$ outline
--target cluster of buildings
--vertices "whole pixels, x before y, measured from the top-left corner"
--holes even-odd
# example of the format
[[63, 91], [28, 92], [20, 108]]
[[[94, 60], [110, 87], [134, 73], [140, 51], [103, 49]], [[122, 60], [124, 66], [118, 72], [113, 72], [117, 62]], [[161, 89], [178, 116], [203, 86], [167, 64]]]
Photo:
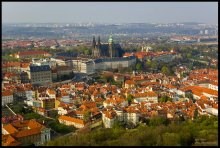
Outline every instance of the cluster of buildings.
[[192, 43], [207, 42], [216, 42], [218, 41], [218, 37], [216, 36], [207, 36], [207, 34], [204, 35], [206, 36], [174, 36], [170, 38], [171, 43], [172, 42], [183, 43]]
[[122, 57], [123, 50], [121, 48], [119, 44], [114, 43], [111, 36], [109, 39], [109, 44], [100, 44], [100, 37], [97, 45], [94, 39], [93, 46], [93, 56], [78, 56], [74, 54], [70, 56], [63, 54], [58, 54], [52, 57], [52, 55], [47, 52], [43, 51], [31, 51], [31, 50], [19, 52], [11, 55], [16, 58], [23, 60], [29, 59], [30, 62], [6, 62], [2, 64], [4, 77], [3, 79], [9, 80], [12, 79], [17, 82], [19, 81], [22, 83], [27, 83], [31, 82], [33, 84], [48, 84], [60, 77], [67, 75], [73, 75], [74, 72], [80, 73], [91, 74], [95, 73], [96, 71], [112, 69], [117, 69], [130, 67], [136, 64], [136, 56]]
[[125, 57], [135, 56], [138, 59], [143, 62], [150, 60], [152, 61], [165, 62], [170, 62], [176, 58], [178, 57], [177, 53], [172, 50], [171, 52], [151, 52], [153, 51], [144, 52], [144, 51], [132, 53], [126, 53], [122, 56]]
[[50, 140], [50, 129], [45, 127], [45, 126], [37, 122], [37, 121], [33, 119], [31, 120], [24, 120], [6, 124], [4, 126], [2, 123], [2, 146], [29, 146], [33, 144], [36, 146], [40, 145]]
[[100, 35], [98, 38], [98, 42], [96, 44], [95, 37], [93, 37], [92, 49], [92, 53], [94, 57], [122, 57], [123, 51], [120, 45], [121, 44], [114, 43], [112, 36], [111, 34], [108, 40], [108, 44], [105, 44], [101, 43], [100, 39]]
[[[65, 84], [59, 83], [53, 83], [49, 86], [39, 86], [37, 87], [30, 83], [25, 84], [21, 83], [21, 84], [15, 82], [11, 83], [2, 82], [2, 106], [15, 100], [19, 101], [18, 97], [34, 110], [32, 111], [44, 116], [48, 116], [52, 110], [56, 110], [58, 114], [58, 120], [60, 123], [82, 129], [89, 126], [90, 127], [103, 126], [106, 128], [112, 128], [116, 122], [120, 122], [127, 126], [135, 127], [138, 123], [154, 117], [160, 117], [172, 120], [179, 120], [179, 118], [190, 119], [194, 120], [196, 111], [198, 111], [198, 115], [218, 116], [218, 70], [210, 69], [201, 69], [190, 71], [188, 77], [167, 76], [161, 73], [149, 74], [141, 74], [135, 75], [114, 73], [110, 72], [104, 72], [103, 75], [108, 75], [118, 82], [122, 82], [122, 87], [117, 86], [109, 83], [104, 84], [96, 82], [90, 85], [89, 85], [84, 82], [70, 82]], [[20, 146], [33, 144], [38, 145], [50, 140], [50, 129], [34, 120], [29, 120], [25, 121], [21, 115], [15, 115], [12, 117], [8, 117], [1, 120], [5, 122], [2, 125], [2, 144], [5, 146]], [[164, 96], [171, 97], [172, 101], [165, 102], [161, 102], [160, 98]], [[128, 96], [132, 96], [132, 100], [128, 100]], [[177, 70], [178, 74], [184, 67]], [[193, 100], [188, 96], [193, 95]]]
[[17, 48], [28, 48], [33, 47], [33, 42], [31, 41], [26, 41], [18, 40], [20, 41], [15, 40], [13, 41], [7, 41], [2, 43], [2, 48], [12, 48], [10, 49]]
[[38, 48], [45, 47], [49, 48], [54, 49], [61, 47], [68, 47], [82, 45], [89, 45], [89, 43], [88, 41], [76, 40], [66, 40], [46, 39], [37, 39], [33, 40], [19, 40], [5, 41], [2, 43], [2, 47], [4, 48], [8, 48], [12, 49], [17, 48]]
[[[72, 82], [65, 84], [60, 83], [56, 84], [51, 83], [51, 87], [39, 87], [34, 89], [31, 84], [22, 85], [6, 84], [3, 87], [4, 91], [9, 91], [9, 89], [15, 94], [10, 96], [19, 95], [25, 97], [25, 103], [33, 108], [34, 111], [42, 115], [47, 116], [50, 110], [56, 110], [60, 116], [59, 121], [64, 124], [69, 125], [73, 125], [78, 128], [84, 128], [88, 122], [84, 121], [86, 112], [89, 112], [89, 119], [98, 119], [102, 118], [102, 121], [105, 127], [110, 128], [117, 121], [136, 125], [142, 118], [149, 118], [156, 115], [172, 119], [177, 118], [180, 114], [187, 118], [193, 119], [195, 110], [198, 109], [199, 114], [218, 115], [217, 109], [218, 105], [218, 88], [216, 78], [217, 70], [200, 69], [202, 70], [192, 71], [189, 78], [179, 78], [176, 76], [166, 76], [162, 73], [133, 75], [120, 74], [116, 74], [109, 72], [103, 74], [107, 74], [111, 76], [117, 81], [122, 81], [122, 88], [109, 84], [103, 84], [95, 83], [91, 85], [84, 83], [76, 82]], [[202, 71], [206, 72], [206, 76], [211, 78], [205, 84], [202, 78], [199, 74], [196, 78], [202, 80], [200, 81], [190, 78], [198, 72], [202, 75]], [[172, 98], [172, 102], [163, 103], [158, 100], [163, 96], [167, 96]], [[188, 97], [190, 93], [196, 102], [194, 104]], [[128, 102], [127, 98], [130, 94], [133, 97], [132, 102]], [[194, 84], [184, 83], [187, 81], [192, 81]], [[8, 100], [5, 97], [3, 94], [3, 99]]]
[[[185, 66], [176, 68], [175, 72], [176, 76], [167, 76], [161, 73], [135, 74], [126, 74], [107, 72], [105, 70], [112, 69], [130, 67], [136, 63], [136, 59], [143, 61], [151, 60], [161, 62], [168, 62], [173, 60], [178, 55], [174, 52], [151, 52], [150, 49], [146, 52], [124, 53], [119, 44], [115, 44], [111, 35], [107, 44], [101, 44], [99, 37], [97, 44], [94, 37], [93, 42], [93, 56], [72, 56], [60, 55], [53, 57], [46, 52], [34, 51], [21, 52], [13, 56], [22, 59], [32, 58], [30, 62], [8, 62], [2, 63], [2, 106], [15, 101], [22, 101], [35, 112], [44, 116], [49, 116], [50, 112], [56, 110], [59, 116], [58, 120], [60, 123], [78, 128], [83, 128], [89, 126], [99, 126], [103, 125], [106, 128], [112, 128], [117, 121], [134, 127], [140, 122], [153, 117], [161, 117], [173, 120], [183, 117], [186, 119], [194, 119], [196, 110], [201, 115], [218, 116], [218, 70], [210, 69], [200, 69], [191, 71]], [[30, 120], [24, 121], [22, 116], [16, 115], [10, 118], [4, 118], [2, 126], [2, 144], [5, 146], [19, 146], [32, 144], [39, 145], [50, 140], [50, 129], [34, 120]], [[84, 82], [77, 82], [69, 81], [65, 83], [55, 82], [53, 81], [62, 76], [66, 76], [78, 72], [89, 74], [93, 74], [97, 71], [103, 71], [102, 76], [112, 77], [116, 82], [120, 82], [121, 86], [117, 86], [109, 83], [102, 83], [96, 82], [90, 85]], [[165, 96], [171, 98], [172, 101], [162, 102], [161, 98]], [[190, 74], [185, 77], [181, 75], [186, 72]], [[48, 58], [38, 58], [43, 56]]]
[[10, 56], [12, 56], [19, 59], [28, 59], [26, 58], [30, 59], [38, 57], [49, 57], [52, 55], [47, 52], [43, 51], [32, 51], [28, 50], [30, 51], [25, 51], [16, 53], [12, 55]]

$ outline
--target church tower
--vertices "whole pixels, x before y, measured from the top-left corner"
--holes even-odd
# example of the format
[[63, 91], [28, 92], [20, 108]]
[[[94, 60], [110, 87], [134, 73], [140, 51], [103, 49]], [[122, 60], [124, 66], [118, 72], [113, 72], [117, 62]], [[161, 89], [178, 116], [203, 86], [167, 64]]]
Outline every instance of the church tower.
[[95, 56], [95, 51], [96, 45], [95, 36], [93, 36], [92, 47], [92, 55]]
[[98, 41], [97, 45], [100, 46], [101, 44], [100, 40], [100, 36], [98, 36]]
[[113, 44], [112, 34], [111, 34], [108, 41], [109, 47], [109, 55], [111, 58], [114, 57]]
[[98, 42], [96, 47], [98, 51], [98, 56], [101, 56], [102, 54], [101, 49], [101, 45], [100, 36], [98, 36]]
[[[100, 46], [98, 46], [98, 44], [96, 44], [95, 37], [93, 36], [93, 42], [92, 42], [92, 52], [93, 52], [93, 55], [94, 57], [99, 57], [100, 56]], [[99, 39], [100, 40], [100, 39]], [[99, 42], [100, 42], [100, 41]]]
[[95, 36], [93, 36], [92, 48], [94, 49], [96, 45]]

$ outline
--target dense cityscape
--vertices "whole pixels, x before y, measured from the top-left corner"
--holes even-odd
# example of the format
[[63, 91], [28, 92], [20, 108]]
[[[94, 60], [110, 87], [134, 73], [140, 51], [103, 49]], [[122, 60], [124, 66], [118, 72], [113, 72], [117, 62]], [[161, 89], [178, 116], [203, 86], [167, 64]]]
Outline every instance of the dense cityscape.
[[218, 146], [218, 25], [193, 22], [184, 22], [182, 23], [79, 23], [3, 23], [2, 32], [2, 146]]

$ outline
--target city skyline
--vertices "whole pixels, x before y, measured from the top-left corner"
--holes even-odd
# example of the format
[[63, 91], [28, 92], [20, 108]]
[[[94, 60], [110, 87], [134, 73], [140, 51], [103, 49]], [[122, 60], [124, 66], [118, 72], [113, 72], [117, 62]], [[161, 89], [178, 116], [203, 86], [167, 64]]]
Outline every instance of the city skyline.
[[171, 23], [194, 22], [210, 24], [218, 24], [218, 2], [151, 2], [87, 2], [32, 2], [3, 2], [2, 5], [3, 10], [2, 11], [2, 22], [5, 23], [78, 23], [86, 23], [90, 22], [95, 23]]

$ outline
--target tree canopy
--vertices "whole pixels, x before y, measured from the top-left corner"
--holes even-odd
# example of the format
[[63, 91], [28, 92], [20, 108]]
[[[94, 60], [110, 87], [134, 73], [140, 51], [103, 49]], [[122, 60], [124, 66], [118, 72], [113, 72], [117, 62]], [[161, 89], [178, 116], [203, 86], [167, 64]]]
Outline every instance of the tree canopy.
[[139, 124], [137, 128], [133, 129], [129, 129], [127, 130], [118, 124], [115, 125], [114, 128], [100, 129], [93, 130], [87, 133], [79, 133], [76, 135], [71, 135], [67, 137], [61, 137], [57, 139], [47, 142], [46, 146], [55, 146], [53, 145], [60, 146], [183, 146], [204, 145], [204, 143], [197, 143], [196, 140], [202, 138], [208, 140], [206, 141], [211, 141], [218, 145], [218, 117], [205, 117], [201, 116], [193, 121], [189, 120], [184, 121], [180, 124], [170, 123], [166, 123], [166, 119], [158, 118], [154, 118], [150, 119], [150, 121], [147, 125]]

